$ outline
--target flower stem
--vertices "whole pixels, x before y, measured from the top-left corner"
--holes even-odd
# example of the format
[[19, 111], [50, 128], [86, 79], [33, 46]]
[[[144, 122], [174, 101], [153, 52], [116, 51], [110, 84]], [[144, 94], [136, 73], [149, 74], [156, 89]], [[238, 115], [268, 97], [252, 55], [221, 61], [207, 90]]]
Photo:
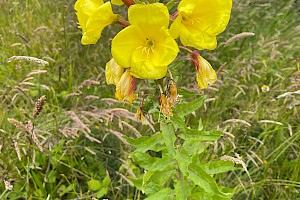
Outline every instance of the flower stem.
[[134, 1], [132, 0], [122, 0], [124, 4], [128, 7], [134, 4]]
[[180, 46], [178, 47], [187, 51], [191, 54], [192, 52], [193, 51], [188, 48], [184, 46]]

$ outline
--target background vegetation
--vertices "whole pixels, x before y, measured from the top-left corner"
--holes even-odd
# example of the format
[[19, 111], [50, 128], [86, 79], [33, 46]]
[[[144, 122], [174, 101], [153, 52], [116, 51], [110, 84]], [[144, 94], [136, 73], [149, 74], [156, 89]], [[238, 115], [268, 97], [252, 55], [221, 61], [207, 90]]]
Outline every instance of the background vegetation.
[[[108, 192], [105, 196], [111, 199], [142, 199], [142, 194], [134, 189], [125, 176], [133, 176], [141, 173], [137, 167], [131, 164], [127, 157], [131, 149], [121, 135], [134, 136], [153, 134], [156, 124], [143, 126], [135, 120], [134, 115], [137, 105], [132, 106], [114, 101], [114, 88], [105, 84], [104, 65], [110, 58], [110, 37], [117, 27], [111, 26], [104, 31], [101, 40], [95, 45], [84, 46], [80, 44], [81, 32], [77, 27], [77, 20], [73, 9], [74, 1], [52, 1], [36, 0], [16, 1], [0, 0], [0, 74], [0, 181], [0, 199], [68, 199], [72, 198], [87, 199]], [[206, 90], [198, 93], [208, 95], [203, 108], [187, 118], [190, 126], [197, 126], [200, 117], [205, 129], [217, 129], [224, 132], [224, 137], [207, 150], [206, 159], [211, 161], [224, 155], [241, 156], [247, 165], [248, 173], [239, 170], [216, 177], [220, 184], [238, 188], [234, 199], [296, 199], [300, 197], [300, 161], [299, 157], [300, 129], [299, 99], [300, 79], [300, 1], [288, 1], [241, 0], [234, 2], [231, 20], [226, 31], [219, 36], [219, 47], [214, 51], [199, 52], [218, 70], [218, 82]], [[180, 87], [192, 91], [198, 91], [193, 69], [189, 62], [179, 62], [172, 69]], [[7, 118], [13, 118], [25, 124], [29, 121], [34, 121], [36, 135], [43, 147], [42, 153], [26, 134], [8, 122]], [[20, 55], [33, 56], [48, 61], [50, 66], [39, 66], [32, 62], [18, 61], [7, 63], [5, 59]], [[35, 102], [44, 94], [48, 101], [41, 113], [35, 120], [33, 116]], [[242, 32], [254, 32], [255, 36], [242, 38], [234, 36]], [[140, 81], [138, 91], [151, 90], [145, 82]], [[5, 189], [4, 180], [13, 185], [12, 191]], [[266, 85], [270, 88], [269, 92], [262, 92], [261, 85]], [[17, 156], [16, 142], [19, 148], [21, 157]], [[229, 40], [233, 36], [236, 41]]]

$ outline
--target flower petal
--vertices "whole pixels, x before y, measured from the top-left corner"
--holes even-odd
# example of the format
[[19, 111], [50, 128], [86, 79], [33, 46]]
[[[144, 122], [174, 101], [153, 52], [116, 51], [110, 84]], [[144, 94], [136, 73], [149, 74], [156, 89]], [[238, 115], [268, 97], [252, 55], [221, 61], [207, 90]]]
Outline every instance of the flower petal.
[[161, 37], [160, 41], [158, 41], [152, 56], [152, 63], [157, 66], [165, 66], [170, 64], [176, 57], [179, 51], [179, 50], [178, 46], [176, 42], [170, 35], [167, 29], [161, 27], [160, 32]]
[[111, 3], [115, 5], [118, 5], [119, 6], [124, 4], [122, 0], [111, 0]]
[[168, 66], [155, 66], [150, 60], [152, 59], [147, 59], [141, 49], [137, 49], [133, 54], [132, 56], [131, 74], [133, 76], [137, 78], [146, 79], [159, 79], [164, 77], [167, 71]]
[[142, 34], [140, 30], [136, 27], [132, 26], [128, 26], [130, 27], [127, 27], [121, 31], [113, 38], [112, 43], [111, 52], [112, 50], [112, 55], [116, 62], [121, 66], [127, 68], [131, 66], [131, 57], [133, 53], [137, 48], [142, 46], [143, 44], [144, 46], [144, 38], [142, 38]]
[[164, 4], [160, 3], [152, 3], [154, 4], [149, 4], [145, 5], [141, 4], [136, 4], [129, 7], [128, 14], [129, 21], [132, 25], [137, 26], [144, 30], [144, 32], [153, 32], [153, 30], [156, 30], [162, 27], [162, 26], [168, 28], [169, 22], [169, 13], [167, 8]]

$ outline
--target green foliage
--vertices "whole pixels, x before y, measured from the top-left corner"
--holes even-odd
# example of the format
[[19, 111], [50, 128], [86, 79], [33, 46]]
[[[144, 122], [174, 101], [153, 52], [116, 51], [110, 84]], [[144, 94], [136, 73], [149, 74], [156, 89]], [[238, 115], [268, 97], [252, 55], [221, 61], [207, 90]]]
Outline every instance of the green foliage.
[[[149, 137], [143, 137], [135, 139], [126, 138], [129, 143], [136, 147], [136, 150], [130, 154], [130, 158], [145, 171], [141, 178], [137, 177], [133, 182], [137, 188], [141, 190], [147, 195], [147, 199], [189, 199], [193, 197], [198, 197], [202, 196], [208, 199], [229, 199], [234, 195], [234, 190], [230, 189], [225, 189], [217, 185], [212, 175], [226, 172], [235, 169], [232, 162], [217, 160], [209, 163], [201, 162], [201, 156], [206, 150], [203, 141], [216, 141], [222, 134], [215, 135], [211, 137], [212, 134], [208, 131], [204, 131], [194, 130], [187, 128], [184, 122], [183, 117], [193, 112], [201, 107], [204, 101], [204, 96], [190, 102], [178, 104], [170, 120], [163, 122], [161, 126], [161, 132]], [[154, 148], [156, 150], [154, 154], [150, 155], [148, 151], [152, 152]], [[202, 191], [200, 195], [196, 188], [201, 188]], [[179, 127], [176, 132], [174, 126]], [[166, 148], [161, 148], [162, 144]], [[190, 137], [191, 133], [194, 137]]]

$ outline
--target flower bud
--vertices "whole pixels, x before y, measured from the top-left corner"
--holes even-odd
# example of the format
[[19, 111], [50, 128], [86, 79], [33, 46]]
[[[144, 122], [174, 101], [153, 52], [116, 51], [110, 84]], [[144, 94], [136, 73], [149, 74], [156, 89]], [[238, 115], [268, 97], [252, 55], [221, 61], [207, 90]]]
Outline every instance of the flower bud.
[[106, 64], [106, 72], [105, 70], [106, 80], [107, 84], [112, 84], [117, 85], [117, 84], [121, 78], [122, 75], [124, 71], [124, 68], [120, 66], [115, 62], [113, 58], [108, 62]]
[[195, 67], [196, 71], [197, 80], [199, 89], [201, 90], [202, 89], [208, 88], [208, 85], [210, 85], [214, 83], [217, 79], [217, 76], [215, 71], [212, 67], [209, 62], [199, 55], [199, 54], [196, 50], [194, 51], [193, 51], [191, 55], [191, 59]]
[[130, 70], [126, 70], [122, 75], [119, 81], [116, 85], [116, 91], [115, 95], [116, 97], [119, 101], [123, 101], [125, 100], [129, 102], [130, 103], [132, 103], [133, 99], [134, 99], [138, 96], [132, 92], [134, 91], [134, 90], [136, 86], [136, 78], [134, 77], [130, 74]]

